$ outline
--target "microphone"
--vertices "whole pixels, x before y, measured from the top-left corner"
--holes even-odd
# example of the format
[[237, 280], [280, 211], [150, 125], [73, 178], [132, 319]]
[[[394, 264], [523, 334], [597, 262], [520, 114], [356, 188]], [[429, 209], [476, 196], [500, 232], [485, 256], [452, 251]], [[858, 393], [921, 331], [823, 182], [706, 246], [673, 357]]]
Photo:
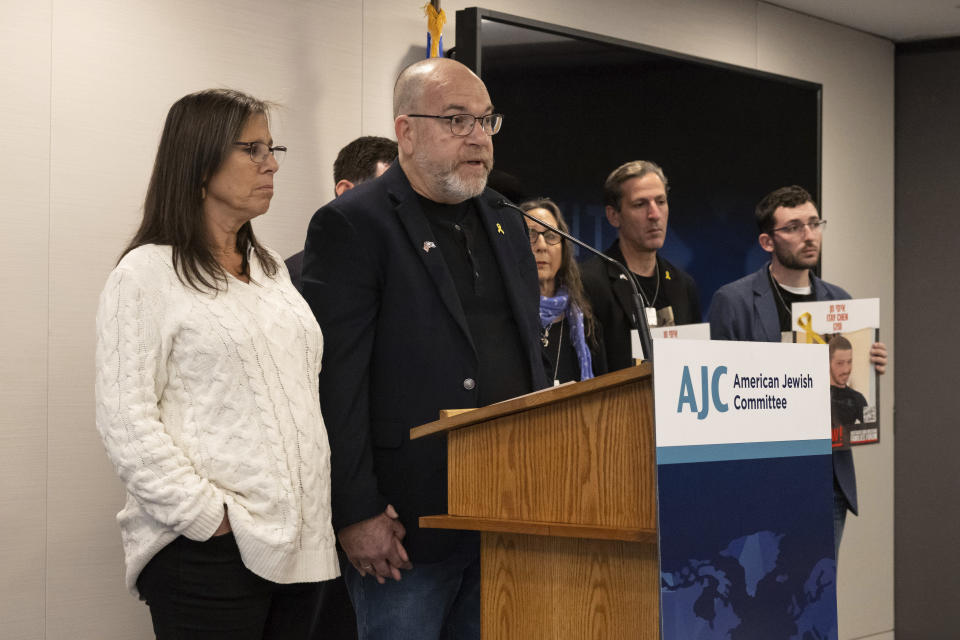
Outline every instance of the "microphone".
[[644, 361], [653, 362], [652, 338], [644, 309], [645, 302], [633, 276], [624, 265], [568, 233], [538, 219], [506, 199], [501, 197], [492, 202], [493, 206], [497, 208], [511, 208], [523, 216], [571, 241], [581, 247], [598, 256], [608, 263], [613, 265], [619, 270], [630, 285], [633, 293], [631, 297], [636, 330], [638, 334]]

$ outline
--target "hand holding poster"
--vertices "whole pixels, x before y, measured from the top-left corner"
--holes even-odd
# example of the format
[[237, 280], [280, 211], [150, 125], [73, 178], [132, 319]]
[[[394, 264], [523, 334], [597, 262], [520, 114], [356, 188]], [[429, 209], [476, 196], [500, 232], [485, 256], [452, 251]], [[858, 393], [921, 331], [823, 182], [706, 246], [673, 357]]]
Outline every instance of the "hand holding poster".
[[879, 298], [797, 303], [792, 305], [792, 318], [794, 343], [820, 343], [829, 345], [830, 365], [831, 417], [834, 450], [879, 442], [880, 438], [877, 384], [877, 375], [870, 359], [870, 350], [873, 343], [879, 341]]

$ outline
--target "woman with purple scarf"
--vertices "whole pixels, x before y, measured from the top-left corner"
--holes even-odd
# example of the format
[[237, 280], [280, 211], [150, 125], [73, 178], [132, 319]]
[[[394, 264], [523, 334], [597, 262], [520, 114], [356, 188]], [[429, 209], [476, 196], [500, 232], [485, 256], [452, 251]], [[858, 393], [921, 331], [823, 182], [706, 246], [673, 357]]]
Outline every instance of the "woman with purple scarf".
[[[564, 382], [586, 380], [607, 371], [599, 324], [595, 320], [583, 290], [579, 268], [573, 257], [571, 244], [558, 234], [527, 218], [531, 247], [536, 261], [540, 288], [540, 319], [545, 368], [548, 378], [556, 385]], [[520, 207], [534, 217], [566, 232], [568, 227], [557, 205], [548, 198], [523, 202]]]

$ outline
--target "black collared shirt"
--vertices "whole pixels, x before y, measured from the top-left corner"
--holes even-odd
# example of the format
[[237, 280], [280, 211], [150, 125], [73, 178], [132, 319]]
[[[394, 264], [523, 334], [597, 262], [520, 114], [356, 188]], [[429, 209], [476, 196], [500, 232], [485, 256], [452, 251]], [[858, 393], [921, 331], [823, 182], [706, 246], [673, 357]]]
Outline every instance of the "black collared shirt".
[[509, 300], [506, 294], [504, 281], [491, 242], [472, 200], [453, 205], [437, 203], [418, 195], [420, 202], [454, 282], [477, 353], [479, 368], [476, 379], [480, 407], [531, 392], [532, 380], [528, 362]]

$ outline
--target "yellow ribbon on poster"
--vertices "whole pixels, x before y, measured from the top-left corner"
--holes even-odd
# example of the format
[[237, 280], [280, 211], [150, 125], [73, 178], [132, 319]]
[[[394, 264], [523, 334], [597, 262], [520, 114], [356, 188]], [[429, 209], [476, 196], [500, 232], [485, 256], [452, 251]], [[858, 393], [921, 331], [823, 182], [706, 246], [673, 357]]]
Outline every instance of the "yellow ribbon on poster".
[[446, 13], [442, 10], [438, 11], [436, 7], [432, 4], [428, 3], [424, 8], [428, 21], [428, 32], [431, 36], [429, 57], [439, 57], [439, 48], [442, 35], [442, 30], [446, 21]]
[[805, 312], [798, 318], [797, 323], [804, 331], [805, 343], [810, 344], [817, 343], [822, 344], [826, 344], [822, 337], [812, 329], [812, 317], [809, 312]]

